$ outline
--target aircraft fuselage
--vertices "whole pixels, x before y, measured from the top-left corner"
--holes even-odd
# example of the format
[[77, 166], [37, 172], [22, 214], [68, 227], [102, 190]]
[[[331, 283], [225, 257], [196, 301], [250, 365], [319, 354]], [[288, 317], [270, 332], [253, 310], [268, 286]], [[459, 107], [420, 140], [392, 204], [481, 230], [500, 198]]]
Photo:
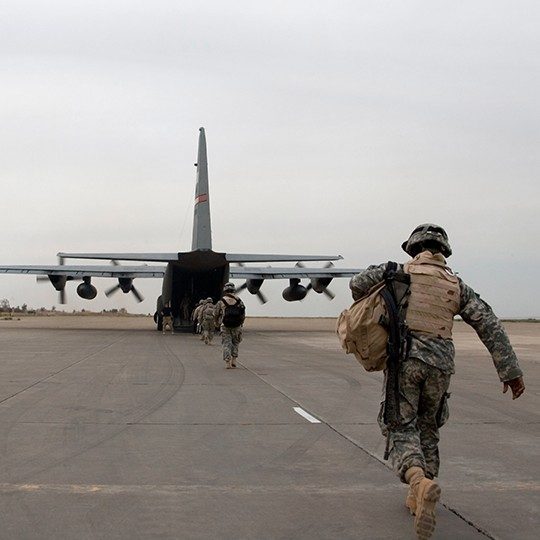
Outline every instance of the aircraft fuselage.
[[181, 254], [178, 262], [169, 262], [164, 276], [161, 296], [157, 300], [156, 321], [160, 327], [159, 315], [164, 305], [170, 303], [173, 313], [175, 329], [188, 331], [193, 329], [194, 325], [191, 316], [199, 300], [211, 297], [215, 303], [221, 297], [223, 286], [229, 279], [229, 266], [224, 253], [217, 253], [210, 250], [199, 250]]

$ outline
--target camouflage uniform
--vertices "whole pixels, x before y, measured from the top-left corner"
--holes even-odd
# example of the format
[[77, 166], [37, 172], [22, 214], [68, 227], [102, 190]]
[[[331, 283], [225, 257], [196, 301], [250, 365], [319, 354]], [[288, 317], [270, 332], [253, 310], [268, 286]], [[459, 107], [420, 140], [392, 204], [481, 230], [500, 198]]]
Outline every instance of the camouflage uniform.
[[201, 339], [202, 340], [205, 338], [202, 334], [202, 312], [204, 309], [206, 302], [205, 300], [201, 300], [198, 304], [193, 313], [192, 317], [193, 319], [196, 323], [196, 332], [201, 334], [200, 340]]
[[238, 355], [238, 347], [242, 340], [242, 327], [230, 328], [224, 327], [222, 324], [221, 329], [223, 353], [223, 360], [227, 362], [227, 361], [231, 360], [234, 366]]
[[[390, 458], [395, 470], [403, 481], [405, 472], [412, 467], [422, 467], [429, 479], [437, 476], [439, 468], [438, 444], [439, 440], [438, 428], [444, 423], [448, 415], [446, 399], [451, 376], [455, 371], [454, 363], [455, 349], [452, 339], [446, 339], [411, 331], [410, 351], [407, 359], [401, 363], [399, 381], [402, 427], [389, 433]], [[505, 382], [523, 375], [505, 329], [488, 304], [471, 288], [459, 279], [460, 305], [458, 313], [466, 323], [473, 327], [491, 355], [500, 380]], [[350, 286], [354, 300], [364, 296], [372, 286], [382, 281], [387, 264], [370, 267], [351, 279]], [[382, 425], [382, 408], [378, 418], [383, 434], [387, 434], [386, 426]]]
[[201, 320], [202, 332], [202, 339], [204, 340], [205, 344], [209, 345], [213, 339], [214, 335], [215, 327], [214, 313], [215, 309], [213, 304], [211, 301], [207, 301], [202, 310], [199, 319]]
[[[228, 363], [230, 362], [233, 368], [236, 364], [236, 360], [238, 356], [238, 347], [242, 340], [242, 326], [231, 328], [225, 327], [222, 323], [225, 310], [225, 300], [223, 299], [217, 303], [215, 310], [215, 318], [216, 324], [220, 325], [222, 340], [223, 356], [223, 360]], [[237, 296], [231, 293], [226, 293], [227, 296], [240, 302], [242, 302]]]
[[169, 306], [165, 306], [162, 310], [162, 333], [165, 334], [167, 327], [174, 335], [174, 330], [172, 310]]

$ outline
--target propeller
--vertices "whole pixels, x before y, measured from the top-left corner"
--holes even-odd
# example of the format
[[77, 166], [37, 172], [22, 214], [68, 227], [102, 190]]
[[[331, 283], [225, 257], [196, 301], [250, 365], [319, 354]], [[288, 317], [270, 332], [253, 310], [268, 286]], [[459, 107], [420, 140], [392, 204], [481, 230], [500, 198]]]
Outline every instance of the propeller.
[[[322, 290], [322, 294], [324, 294], [329, 300], [333, 300], [335, 298], [335, 294], [327, 288], [325, 288]], [[308, 291], [314, 288], [310, 282], [306, 287]]]
[[[265, 304], [268, 300], [266, 296], [260, 291], [260, 289], [264, 281], [263, 279], [249, 279], [236, 289], [237, 293], [241, 292], [243, 290], [248, 289], [249, 292], [257, 297], [261, 304]], [[243, 263], [239, 262], [237, 266], [244, 267]]]
[[132, 285], [131, 291], [134, 296], [139, 303], [143, 302], [144, 298], [140, 292], [133, 286]]
[[105, 291], [105, 296], [109, 297], [116, 293], [119, 289], [120, 290], [125, 293], [131, 292], [139, 303], [145, 299], [142, 295], [135, 287], [132, 282], [134, 280], [131, 278], [118, 278], [119, 283]]
[[[122, 292], [127, 293], [131, 292], [139, 303], [145, 300], [141, 293], [137, 290], [133, 284], [133, 278], [120, 277], [117, 284], [105, 291], [105, 296], [109, 297], [116, 293], [118, 290], [122, 290]], [[111, 260], [111, 264], [115, 266], [119, 266], [119, 262], [116, 260]]]
[[[333, 300], [335, 298], [335, 294], [327, 288], [327, 287], [331, 280], [331, 278], [319, 278], [317, 281], [319, 282], [319, 286], [315, 290], [313, 286], [313, 281], [310, 280], [309, 284], [305, 287], [308, 291], [313, 289], [315, 292], [324, 294], [329, 300]], [[333, 268], [334, 266], [333, 262], [328, 262], [323, 268]], [[305, 268], [304, 264], [300, 262], [296, 262], [296, 266], [301, 268]]]
[[[65, 287], [65, 282], [64, 285], [59, 291], [59, 300], [60, 304], [66, 304], [67, 301]], [[63, 266], [65, 262], [64, 257], [58, 256], [58, 262], [60, 266]]]
[[[261, 303], [261, 304], [265, 304], [268, 300], [266, 296], [260, 291], [260, 286], [259, 284], [259, 288], [254, 288], [252, 289], [256, 292], [251, 293], [254, 294], [258, 298]], [[236, 292], [239, 293], [243, 290], [248, 289], [249, 291], [250, 285], [247, 283], [250, 281], [256, 281], [254, 280], [248, 280], [236, 289]], [[261, 282], [264, 280], [260, 280]]]

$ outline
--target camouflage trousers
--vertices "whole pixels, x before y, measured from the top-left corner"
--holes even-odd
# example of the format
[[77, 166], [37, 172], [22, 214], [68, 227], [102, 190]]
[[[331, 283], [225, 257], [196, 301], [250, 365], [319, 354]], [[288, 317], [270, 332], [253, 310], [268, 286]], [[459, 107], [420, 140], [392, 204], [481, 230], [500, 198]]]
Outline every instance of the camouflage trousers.
[[232, 358], [238, 358], [238, 347], [242, 339], [242, 327], [228, 328], [222, 325], [221, 330], [223, 353], [223, 360], [227, 361]]
[[432, 478], [438, 476], [439, 466], [439, 453], [438, 449], [439, 435], [439, 428], [448, 420], [448, 407], [447, 400], [449, 396], [447, 392], [452, 375], [411, 357], [400, 365], [399, 380], [400, 400], [399, 407], [402, 424], [400, 428], [393, 430], [389, 433], [383, 422], [384, 402], [379, 413], [378, 421], [384, 436], [389, 436], [389, 457], [394, 470], [404, 483], [404, 474], [410, 467], [417, 466], [423, 468], [427, 477]]
[[209, 320], [204, 318], [201, 324], [202, 331], [202, 335], [201, 339], [204, 340], [205, 344], [209, 344], [213, 340], [215, 328], [215, 323], [213, 318]]

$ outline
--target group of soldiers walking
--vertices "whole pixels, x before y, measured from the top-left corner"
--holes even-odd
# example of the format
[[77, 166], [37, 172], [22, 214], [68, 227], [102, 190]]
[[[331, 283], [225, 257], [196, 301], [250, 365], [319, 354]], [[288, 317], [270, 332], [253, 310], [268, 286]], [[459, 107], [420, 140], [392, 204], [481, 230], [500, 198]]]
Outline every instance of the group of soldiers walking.
[[223, 359], [226, 363], [226, 369], [236, 368], [239, 344], [242, 340], [242, 328], [245, 317], [245, 306], [235, 293], [235, 287], [233, 283], [228, 283], [224, 286], [222, 298], [214, 305], [212, 297], [200, 301], [192, 314], [192, 319], [201, 335], [201, 339], [206, 345], [210, 345], [217, 330], [221, 333], [223, 353]]

